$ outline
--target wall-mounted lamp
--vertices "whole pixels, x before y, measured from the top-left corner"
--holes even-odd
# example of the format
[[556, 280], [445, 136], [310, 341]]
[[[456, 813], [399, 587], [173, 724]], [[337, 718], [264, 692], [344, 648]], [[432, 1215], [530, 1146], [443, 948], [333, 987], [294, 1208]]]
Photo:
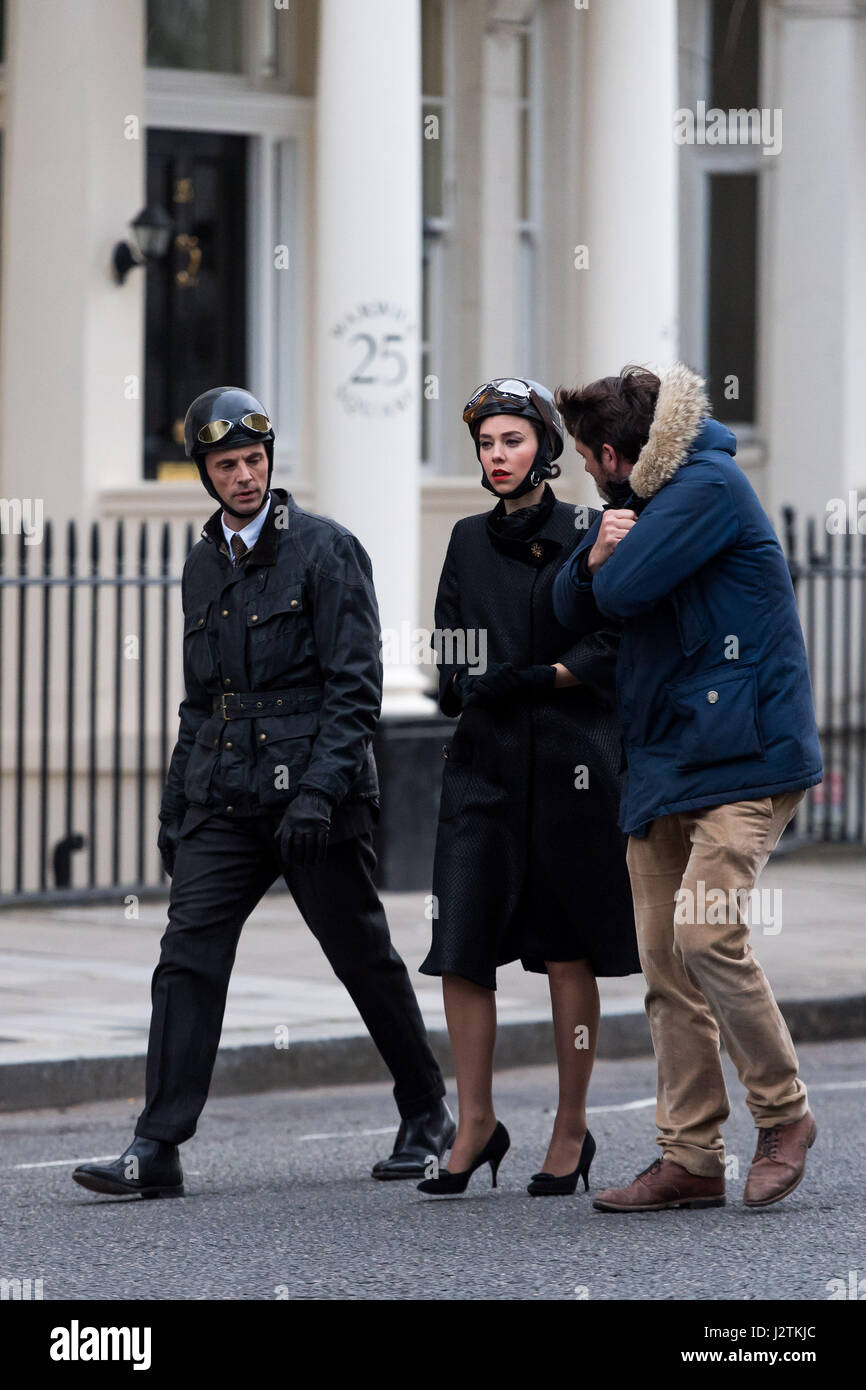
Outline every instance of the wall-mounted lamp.
[[158, 204], [149, 204], [130, 224], [132, 235], [131, 243], [126, 241], [119, 242], [114, 246], [113, 261], [115, 278], [118, 284], [123, 284], [128, 273], [133, 267], [157, 260], [164, 256], [169, 246], [174, 224], [168, 213]]

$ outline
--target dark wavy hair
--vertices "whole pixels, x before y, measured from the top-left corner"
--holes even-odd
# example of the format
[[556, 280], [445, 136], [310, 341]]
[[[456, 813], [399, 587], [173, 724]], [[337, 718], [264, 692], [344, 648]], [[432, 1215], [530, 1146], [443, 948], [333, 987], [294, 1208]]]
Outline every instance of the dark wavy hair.
[[554, 396], [565, 427], [571, 436], [589, 448], [599, 462], [602, 445], [606, 443], [632, 463], [636, 460], [648, 437], [656, 406], [660, 384], [660, 378], [646, 368], [636, 365], [628, 365], [616, 376], [606, 377], [574, 390], [559, 387]]

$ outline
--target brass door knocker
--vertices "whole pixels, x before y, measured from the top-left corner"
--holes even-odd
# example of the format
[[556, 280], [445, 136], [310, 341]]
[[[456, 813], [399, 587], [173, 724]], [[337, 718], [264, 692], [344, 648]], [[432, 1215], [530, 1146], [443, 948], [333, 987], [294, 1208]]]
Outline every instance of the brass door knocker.
[[187, 265], [175, 273], [175, 284], [181, 288], [194, 288], [198, 282], [198, 275], [202, 258], [202, 251], [199, 245], [198, 237], [188, 234], [178, 234], [174, 239], [174, 245], [177, 249], [188, 253]]

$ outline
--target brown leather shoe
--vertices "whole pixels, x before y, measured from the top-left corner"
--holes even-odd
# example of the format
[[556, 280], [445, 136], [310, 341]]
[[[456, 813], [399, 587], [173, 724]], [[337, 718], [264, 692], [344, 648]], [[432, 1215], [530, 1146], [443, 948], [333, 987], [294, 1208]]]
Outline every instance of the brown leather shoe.
[[759, 1129], [757, 1147], [747, 1178], [744, 1193], [744, 1204], [750, 1206], [766, 1206], [785, 1198], [799, 1185], [804, 1174], [808, 1148], [813, 1145], [818, 1128], [810, 1110], [802, 1118], [792, 1123]]
[[643, 1170], [627, 1188], [603, 1190], [593, 1201], [593, 1208], [607, 1212], [652, 1211], [673, 1208], [705, 1208], [725, 1205], [725, 1176], [710, 1177], [695, 1175], [674, 1161], [665, 1158], [655, 1160], [647, 1169]]

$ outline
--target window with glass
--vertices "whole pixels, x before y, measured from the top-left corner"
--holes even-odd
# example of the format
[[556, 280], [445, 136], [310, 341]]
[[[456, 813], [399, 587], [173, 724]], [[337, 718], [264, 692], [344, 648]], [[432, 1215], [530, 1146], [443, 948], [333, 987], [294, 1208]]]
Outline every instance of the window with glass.
[[313, 95], [315, 75], [315, 50], [318, 0], [285, 0], [280, 5], [273, 0], [146, 0], [146, 51], [148, 68], [220, 76], [263, 89], [290, 92], [297, 95]]
[[[683, 354], [706, 376], [715, 418], [740, 427], [755, 425], [758, 413], [759, 256], [761, 180], [770, 163], [757, 139], [744, 138], [760, 128], [761, 94], [761, 0], [680, 0], [680, 106], [695, 113], [695, 140], [679, 147], [681, 163], [681, 334]], [[706, 137], [714, 123], [725, 137], [712, 144]], [[716, 112], [724, 113], [720, 127], [716, 121]]]
[[235, 0], [147, 0], [147, 66], [221, 73], [240, 73], [243, 69], [243, 6]]

